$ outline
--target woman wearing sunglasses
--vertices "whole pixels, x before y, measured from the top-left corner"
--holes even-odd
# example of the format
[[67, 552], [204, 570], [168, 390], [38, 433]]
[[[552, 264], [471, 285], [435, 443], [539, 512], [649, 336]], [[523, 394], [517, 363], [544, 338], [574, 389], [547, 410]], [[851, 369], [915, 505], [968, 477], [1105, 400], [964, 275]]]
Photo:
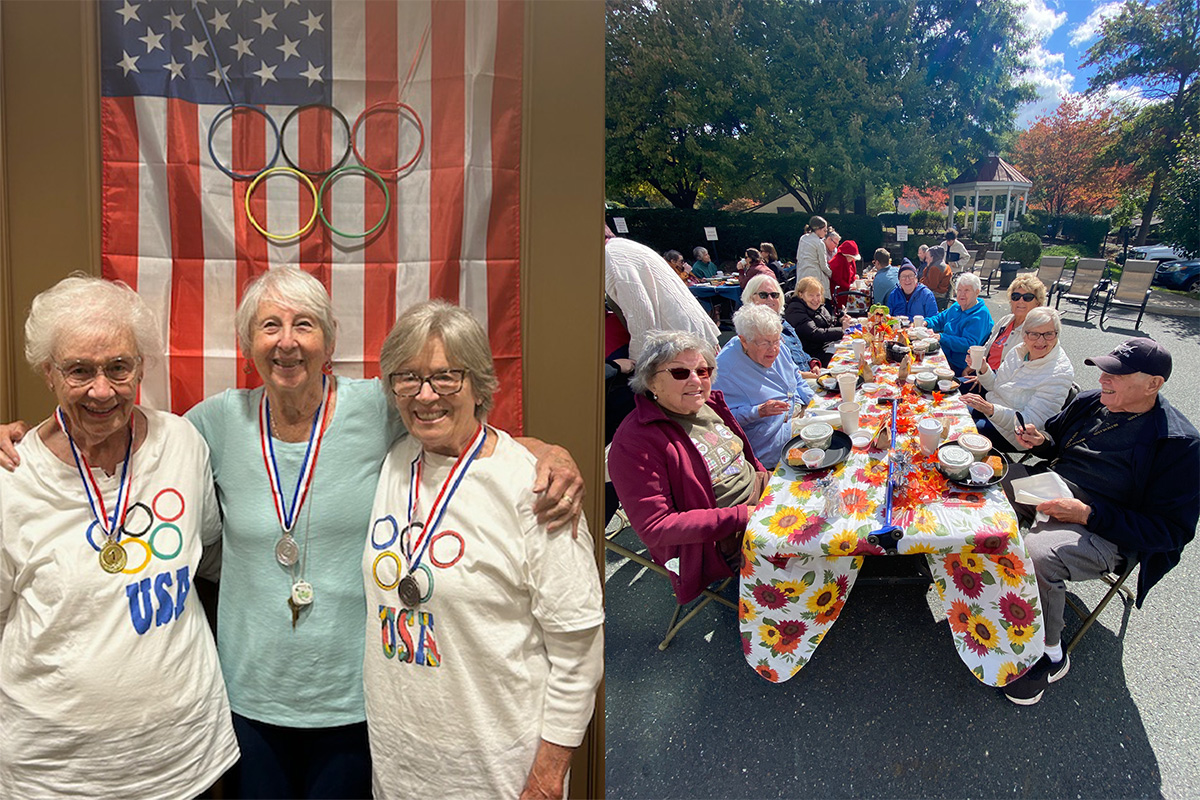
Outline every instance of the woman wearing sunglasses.
[[1029, 423], [1042, 428], [1047, 420], [1060, 411], [1071, 389], [1074, 373], [1070, 359], [1059, 343], [1061, 324], [1058, 312], [1045, 306], [1034, 308], [1025, 316], [1020, 336], [1021, 342], [1009, 351], [998, 369], [993, 370], [986, 361], [983, 370], [978, 376], [979, 383], [987, 390], [986, 399], [976, 394], [963, 393], [962, 399], [970, 407], [978, 430], [989, 438], [997, 448], [1010, 453], [1023, 448], [1017, 443], [1016, 430]]
[[[1000, 318], [995, 324], [985, 345], [986, 351], [985, 360], [992, 370], [998, 369], [1003, 359], [1011, 350], [1022, 342], [1022, 329], [1028, 314], [1032, 310], [1045, 305], [1046, 295], [1046, 287], [1035, 275], [1025, 274], [1015, 278], [1009, 286], [1010, 313]], [[966, 372], [970, 373], [974, 371], [968, 366]]]
[[712, 389], [716, 360], [711, 346], [692, 333], [656, 331], [648, 335], [630, 383], [635, 393], [635, 409], [617, 429], [608, 456], [608, 472], [632, 525], [657, 563], [667, 567], [679, 603], [691, 602], [709, 583], [733, 576], [741, 566], [741, 538], [768, 477], [720, 392]]
[[[777, 280], [765, 275], [757, 275], [748, 282], [741, 299], [743, 304], [765, 305], [779, 315], [782, 326], [782, 344], [796, 366], [805, 371], [805, 377], [816, 377], [816, 373], [807, 372], [814, 368], [813, 359], [805, 350], [794, 327], [782, 317], [783, 303], [783, 291]], [[818, 360], [815, 368], [819, 368]]]

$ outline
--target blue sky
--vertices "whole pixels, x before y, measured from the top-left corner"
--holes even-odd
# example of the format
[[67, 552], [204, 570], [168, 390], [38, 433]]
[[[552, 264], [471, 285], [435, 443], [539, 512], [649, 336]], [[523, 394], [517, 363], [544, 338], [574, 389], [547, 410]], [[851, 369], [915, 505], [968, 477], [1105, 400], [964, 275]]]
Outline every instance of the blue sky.
[[[1036, 117], [1052, 112], [1066, 94], [1083, 92], [1094, 69], [1082, 69], [1081, 63], [1089, 46], [1097, 40], [1099, 25], [1103, 19], [1116, 14], [1123, 4], [1122, 0], [1025, 0], [1024, 19], [1037, 41], [1031, 54], [1033, 69], [1027, 77], [1036, 86], [1038, 98], [1018, 111], [1017, 128], [1027, 128]], [[1121, 89], [1109, 93], [1114, 99], [1129, 95]]]

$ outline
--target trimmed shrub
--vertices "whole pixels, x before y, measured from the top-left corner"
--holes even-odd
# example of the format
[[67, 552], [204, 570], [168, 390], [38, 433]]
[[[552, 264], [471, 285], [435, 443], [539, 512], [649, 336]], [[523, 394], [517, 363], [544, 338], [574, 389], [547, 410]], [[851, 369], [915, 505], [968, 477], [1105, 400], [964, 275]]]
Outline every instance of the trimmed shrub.
[[1007, 236], [1002, 240], [1001, 247], [1003, 254], [1003, 259], [1009, 261], [1020, 261], [1022, 269], [1032, 269], [1039, 260], [1041, 253], [1041, 243], [1039, 238], [1036, 234], [1026, 231], [1020, 231]]
[[884, 212], [877, 215], [877, 218], [880, 222], [883, 228], [894, 228], [900, 225], [907, 225], [912, 227], [911, 219], [911, 215], [907, 213], [888, 212]]

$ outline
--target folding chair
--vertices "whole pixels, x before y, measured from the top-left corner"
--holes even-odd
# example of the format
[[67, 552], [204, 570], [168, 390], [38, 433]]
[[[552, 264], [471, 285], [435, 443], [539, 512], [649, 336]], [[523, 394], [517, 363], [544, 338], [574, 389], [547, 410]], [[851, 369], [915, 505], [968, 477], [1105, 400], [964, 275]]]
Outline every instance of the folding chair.
[[1084, 319], [1085, 323], [1089, 316], [1092, 305], [1106, 285], [1104, 274], [1108, 265], [1105, 259], [1090, 258], [1078, 260], [1069, 288], [1060, 291], [1055, 302], [1056, 310], [1064, 297], [1071, 300], [1086, 301]]
[[991, 291], [990, 285], [993, 277], [997, 278], [999, 284], [1000, 265], [1003, 255], [1003, 251], [986, 251], [984, 256], [978, 273], [984, 289], [986, 296], [991, 297]]
[[[702, 589], [702, 595], [681, 619], [685, 606], [676, 602], [664, 639], [658, 645], [659, 651], [665, 651], [679, 630], [713, 600], [737, 611], [737, 604], [719, 594], [734, 578], [729, 576], [714, 589]], [[667, 569], [646, 557], [614, 541], [623, 531], [632, 528], [622, 528], [610, 534], [606, 530], [605, 539], [605, 548], [663, 577], [670, 590], [669, 573]]]
[[1126, 260], [1122, 274], [1116, 288], [1108, 288], [1101, 311], [1100, 324], [1103, 325], [1105, 315], [1111, 305], [1138, 309], [1135, 328], [1139, 328], [1151, 291], [1150, 287], [1159, 262], [1144, 260]]
[[1066, 261], [1066, 256], [1043, 256], [1034, 274], [1046, 286], [1047, 296], [1046, 303], [1048, 307], [1053, 300], [1055, 292], [1063, 288], [1060, 284]]
[[1118, 592], [1122, 594], [1125, 608], [1127, 612], [1136, 599], [1134, 593], [1124, 584], [1138, 563], [1137, 555], [1126, 556], [1126, 562], [1120, 574], [1108, 573], [1102, 576], [1102, 580], [1109, 584], [1110, 588], [1103, 598], [1090, 613], [1067, 594], [1066, 602], [1083, 621], [1081, 627], [1070, 640], [1065, 650], [1068, 654], [1073, 650], [1107, 605]]

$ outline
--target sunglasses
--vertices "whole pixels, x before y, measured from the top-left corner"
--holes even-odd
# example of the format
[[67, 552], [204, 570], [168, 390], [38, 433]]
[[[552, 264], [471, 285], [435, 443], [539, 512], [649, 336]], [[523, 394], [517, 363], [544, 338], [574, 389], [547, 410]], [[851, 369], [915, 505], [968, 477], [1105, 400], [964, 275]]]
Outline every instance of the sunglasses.
[[778, 299], [782, 296], [780, 292], [771, 292], [761, 291], [756, 294], [759, 298], [764, 300], [771, 299]]
[[688, 379], [692, 372], [695, 372], [696, 376], [702, 380], [710, 377], [714, 369], [707, 366], [701, 366], [693, 369], [679, 367], [660, 370], [658, 372], [668, 372], [676, 381], [683, 381]]
[[1017, 301], [1022, 300], [1026, 302], [1033, 302], [1036, 298], [1035, 294], [1027, 292], [1025, 293], [1014, 292], [1010, 294], [1011, 301]]

